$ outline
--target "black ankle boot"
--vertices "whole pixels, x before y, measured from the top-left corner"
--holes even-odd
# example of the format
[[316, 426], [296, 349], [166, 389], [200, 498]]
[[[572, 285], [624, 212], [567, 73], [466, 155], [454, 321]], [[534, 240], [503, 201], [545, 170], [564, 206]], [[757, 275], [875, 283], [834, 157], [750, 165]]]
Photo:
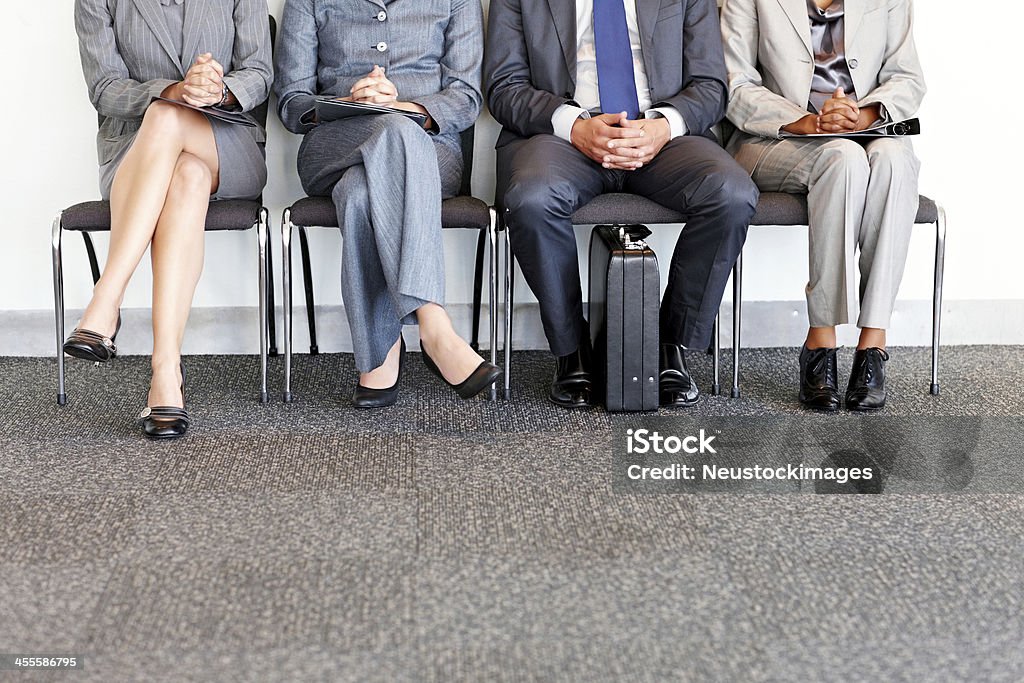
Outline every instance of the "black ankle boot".
[[873, 411], [883, 409], [886, 403], [885, 374], [885, 364], [889, 359], [889, 355], [885, 350], [877, 348], [870, 348], [855, 351], [851, 374], [845, 397], [846, 407], [852, 411]]
[[806, 407], [813, 410], [829, 412], [837, 410], [840, 406], [840, 399], [837, 380], [837, 348], [808, 349], [805, 344], [799, 356], [800, 374], [800, 384], [799, 401]]

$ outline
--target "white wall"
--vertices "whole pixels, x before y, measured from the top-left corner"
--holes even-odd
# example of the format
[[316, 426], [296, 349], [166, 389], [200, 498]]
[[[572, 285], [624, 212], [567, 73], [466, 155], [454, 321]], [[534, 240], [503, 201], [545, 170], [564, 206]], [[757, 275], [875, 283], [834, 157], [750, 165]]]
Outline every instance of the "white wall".
[[[995, 20], [990, 12], [951, 1], [917, 2], [917, 39], [930, 90], [921, 114], [925, 133], [914, 143], [923, 162], [922, 191], [946, 204], [951, 219], [950, 249], [947, 262], [946, 299], [951, 310], [969, 310], [975, 300], [1003, 300], [1006, 305], [986, 307], [991, 312], [963, 324], [956, 338], [975, 343], [1007, 340], [1005, 311], [1021, 311], [1024, 293], [1020, 256], [1024, 251], [1024, 232], [1016, 215], [1019, 159], [1024, 158], [1024, 144], [1019, 133], [997, 134], [997, 126], [1014, 132], [1023, 99], [1013, 77], [1019, 49], [1017, 29], [1024, 21], [1024, 7], [1016, 3], [1002, 4]], [[0, 29], [0, 62], [5, 65], [0, 112], [0, 181], [3, 247], [0, 256], [0, 311], [49, 311], [52, 305], [49, 229], [53, 217], [63, 206], [97, 197], [94, 140], [96, 117], [89, 103], [81, 73], [72, 16], [74, 0], [48, 0], [44, 3], [8, 2]], [[800, 302], [806, 275], [806, 238], [799, 229], [762, 228], [752, 231], [748, 242], [745, 301]], [[255, 249], [253, 235], [212, 235], [208, 240], [206, 269], [195, 300], [198, 307], [254, 307]], [[265, 196], [276, 228], [284, 205], [302, 194], [293, 169], [298, 138], [285, 131], [272, 115], [268, 159], [271, 179]], [[453, 234], [445, 236], [449, 303], [467, 303], [471, 297], [473, 236]], [[900, 299], [904, 304], [931, 297], [932, 233], [921, 227], [916, 233]], [[340, 241], [335, 232], [313, 231], [319, 305], [340, 303], [337, 281]], [[80, 308], [88, 301], [89, 275], [79, 239], [67, 242], [65, 276], [69, 309]], [[479, 124], [474, 190], [486, 200], [493, 195], [493, 143], [498, 129], [488, 116]], [[126, 307], [146, 308], [149, 303], [149, 271], [144, 263], [127, 293]], [[652, 241], [666, 263], [673, 239], [665, 233]], [[284, 0], [270, 0], [270, 11], [279, 16]], [[756, 343], [760, 332], [747, 330], [747, 340]], [[525, 287], [519, 286], [519, 301], [528, 301]], [[300, 287], [295, 300], [301, 306]]]

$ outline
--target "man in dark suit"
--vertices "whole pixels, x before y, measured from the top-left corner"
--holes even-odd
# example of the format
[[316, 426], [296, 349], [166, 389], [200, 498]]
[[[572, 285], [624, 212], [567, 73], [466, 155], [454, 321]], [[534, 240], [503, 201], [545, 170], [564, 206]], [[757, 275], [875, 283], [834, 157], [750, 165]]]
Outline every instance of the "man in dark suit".
[[684, 348], [707, 349], [728, 276], [742, 247], [759, 193], [749, 177], [719, 146], [710, 130], [724, 115], [728, 90], [715, 0], [491, 0], [485, 73], [489, 109], [503, 128], [497, 143], [497, 201], [506, 211], [512, 247], [532, 290], [538, 295], [546, 337], [558, 363], [549, 398], [558, 405], [576, 408], [590, 404], [589, 337], [583, 311], [575, 238], [570, 218], [574, 211], [601, 193], [620, 191], [644, 195], [688, 217], [673, 255], [661, 313], [661, 404], [682, 407], [697, 401], [698, 392], [685, 363]]

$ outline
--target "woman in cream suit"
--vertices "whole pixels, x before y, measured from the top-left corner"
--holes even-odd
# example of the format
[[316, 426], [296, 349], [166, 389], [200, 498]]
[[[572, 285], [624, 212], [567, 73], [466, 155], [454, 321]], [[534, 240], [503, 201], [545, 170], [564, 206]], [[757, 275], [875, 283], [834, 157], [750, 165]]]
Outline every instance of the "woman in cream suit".
[[182, 437], [189, 426], [180, 351], [194, 290], [203, 267], [205, 218], [210, 199], [258, 198], [266, 181], [263, 129], [221, 122], [190, 108], [155, 100], [158, 96], [202, 108], [217, 107], [246, 113], [267, 99], [272, 79], [268, 13], [265, 0], [76, 0], [75, 15], [82, 64], [91, 100], [99, 114], [98, 152], [101, 195], [110, 201], [111, 221], [110, 245], [105, 268], [78, 326], [64, 345], [65, 353], [92, 361], [104, 362], [116, 356], [115, 338], [120, 325], [120, 306], [127, 284], [148, 247], [151, 252], [153, 279], [153, 331], [152, 378], [146, 406], [140, 417], [144, 434], [152, 438]]
[[855, 287], [855, 252], [860, 249], [859, 326], [861, 333], [844, 399], [850, 410], [878, 410], [885, 405], [884, 364], [887, 360], [886, 334], [905, 263], [912, 226], [917, 211], [919, 163], [908, 139], [880, 138], [865, 142], [839, 138], [782, 138], [783, 132], [798, 135], [833, 134], [864, 129], [882, 121], [899, 121], [915, 116], [926, 89], [913, 38], [913, 0], [724, 0], [722, 27], [730, 90], [728, 117], [738, 129], [727, 146], [763, 191], [807, 192], [810, 229], [809, 281], [806, 292], [810, 328], [800, 356], [800, 400], [808, 408], [830, 411], [840, 408], [835, 326], [851, 322], [859, 300]]
[[[307, 194], [332, 197], [343, 237], [341, 280], [344, 301], [360, 376], [352, 397], [357, 408], [379, 408], [397, 401], [404, 349], [402, 325], [418, 323], [425, 364], [463, 398], [472, 397], [496, 380], [501, 370], [480, 358], [455, 332], [443, 306], [445, 284], [441, 234], [441, 200], [457, 193], [462, 173], [460, 133], [473, 125], [479, 113], [483, 25], [480, 0], [418, 0], [386, 3], [381, 0], [287, 0], [283, 14], [282, 39], [277, 51], [279, 114], [287, 129], [305, 135], [297, 159], [299, 177]], [[425, 115], [424, 127], [400, 114], [368, 115], [326, 122], [317, 120], [314, 104], [319, 94]]]

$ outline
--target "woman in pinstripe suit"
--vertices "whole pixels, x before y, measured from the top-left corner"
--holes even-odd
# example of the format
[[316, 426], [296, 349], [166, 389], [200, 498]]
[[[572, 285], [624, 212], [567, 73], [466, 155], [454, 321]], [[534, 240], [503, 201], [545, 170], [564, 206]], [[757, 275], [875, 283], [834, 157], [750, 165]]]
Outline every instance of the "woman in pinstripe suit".
[[[464, 399], [475, 395], [496, 380], [501, 370], [480, 358], [455, 332], [443, 306], [445, 277], [441, 238], [441, 199], [456, 194], [463, 173], [459, 134], [474, 124], [481, 106], [480, 79], [483, 29], [480, 0], [286, 0], [282, 24], [283, 39], [277, 53], [279, 113], [287, 129], [305, 135], [298, 157], [298, 173], [307, 194], [333, 197], [344, 241], [342, 257], [342, 290], [360, 377], [352, 398], [356, 408], [378, 408], [396, 402], [404, 348], [401, 325], [418, 323], [425, 364]], [[314, 110], [316, 95], [327, 95], [424, 114], [428, 120], [423, 128], [404, 116], [386, 114], [319, 123]]]
[[258, 198], [266, 182], [263, 129], [218, 121], [198, 111], [155, 99], [161, 97], [201, 108], [216, 107], [247, 113], [266, 99], [273, 79], [266, 0], [76, 0], [75, 19], [84, 73], [92, 102], [99, 113], [98, 147], [101, 194], [111, 205], [111, 237], [106, 265], [78, 327], [63, 347], [69, 355], [102, 362], [116, 356], [115, 338], [120, 324], [119, 308], [127, 285], [148, 246], [151, 250], [153, 278], [153, 333], [152, 378], [146, 407], [140, 417], [145, 435], [157, 439], [183, 436], [190, 422], [184, 404], [184, 373], [179, 354], [194, 291], [203, 266], [205, 217], [210, 199]]

